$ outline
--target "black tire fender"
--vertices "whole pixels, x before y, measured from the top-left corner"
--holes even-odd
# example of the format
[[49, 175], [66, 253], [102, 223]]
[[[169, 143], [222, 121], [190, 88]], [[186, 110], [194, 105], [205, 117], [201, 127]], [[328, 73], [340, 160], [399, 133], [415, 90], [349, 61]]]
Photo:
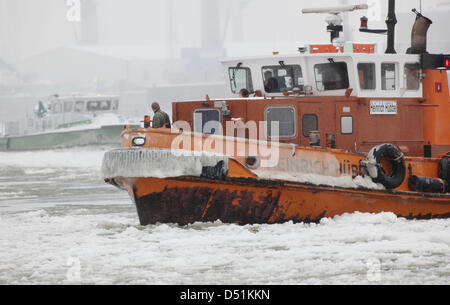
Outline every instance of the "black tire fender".
[[[383, 144], [373, 148], [368, 154], [366, 160], [366, 165], [369, 174], [372, 179], [375, 183], [379, 183], [386, 187], [386, 189], [394, 189], [400, 186], [404, 182], [406, 175], [406, 166], [403, 154], [399, 148], [392, 144]], [[392, 171], [390, 175], [387, 175], [384, 169], [381, 165], [381, 160], [384, 158], [388, 159], [392, 167]]]

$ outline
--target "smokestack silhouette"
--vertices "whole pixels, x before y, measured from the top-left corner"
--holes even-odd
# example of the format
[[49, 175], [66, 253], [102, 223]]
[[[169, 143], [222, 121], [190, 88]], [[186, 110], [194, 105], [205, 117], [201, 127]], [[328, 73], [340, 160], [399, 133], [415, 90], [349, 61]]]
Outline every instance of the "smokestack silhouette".
[[203, 49], [214, 50], [221, 50], [222, 48], [221, 38], [220, 23], [219, 5], [217, 0], [202, 0], [201, 4], [202, 6], [202, 29], [201, 46]]
[[98, 28], [97, 5], [97, 0], [81, 0], [81, 16], [80, 41], [79, 41], [81, 45], [97, 45], [99, 41], [98, 40]]
[[407, 50], [407, 54], [420, 54], [427, 53], [426, 48], [427, 50], [427, 34], [428, 30], [432, 23], [430, 19], [424, 16], [415, 9], [411, 10], [417, 15], [412, 31], [411, 38], [411, 47]]

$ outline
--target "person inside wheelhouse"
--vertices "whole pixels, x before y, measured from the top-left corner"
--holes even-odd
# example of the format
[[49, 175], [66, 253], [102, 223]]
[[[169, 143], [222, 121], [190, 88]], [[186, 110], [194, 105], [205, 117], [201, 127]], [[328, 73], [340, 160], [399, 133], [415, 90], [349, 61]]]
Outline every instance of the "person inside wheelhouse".
[[268, 66], [262, 67], [264, 86], [265, 91], [268, 93], [277, 93], [284, 92], [296, 89], [303, 90], [303, 77], [301, 67], [298, 65], [286, 65], [281, 61], [279, 66]]
[[273, 72], [269, 70], [268, 70], [264, 72], [264, 85], [265, 91], [269, 93], [273, 92], [277, 92], [279, 87], [277, 79], [273, 77]]
[[[300, 65], [287, 65], [282, 62], [278, 65], [268, 66], [261, 66], [264, 89], [266, 93], [281, 93], [295, 90], [304, 91], [305, 87], [302, 69]], [[314, 66], [314, 71], [316, 87], [318, 91], [342, 90], [350, 87], [347, 62], [335, 62], [329, 58], [329, 62], [320, 63]], [[248, 97], [250, 93], [255, 93], [253, 90], [252, 78], [250, 68], [238, 67], [229, 67], [229, 73], [231, 89], [233, 93], [238, 94], [242, 97]], [[375, 77], [374, 79], [375, 68], [374, 64], [358, 64], [358, 71], [360, 78], [360, 84], [362, 89], [375, 89]], [[242, 94], [242, 89], [249, 94]]]

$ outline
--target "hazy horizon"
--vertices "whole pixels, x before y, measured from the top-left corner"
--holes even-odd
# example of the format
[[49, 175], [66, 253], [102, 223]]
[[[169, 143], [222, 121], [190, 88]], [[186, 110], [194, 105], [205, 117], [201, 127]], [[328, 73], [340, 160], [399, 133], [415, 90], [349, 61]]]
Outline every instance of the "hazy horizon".
[[[225, 97], [229, 90], [214, 88], [207, 92], [201, 90], [175, 95], [160, 94], [155, 88], [195, 84], [212, 84], [225, 83], [226, 78], [220, 65], [220, 60], [230, 57], [271, 55], [274, 50], [281, 54], [297, 52], [298, 47], [308, 43], [329, 43], [329, 35], [326, 31], [325, 15], [311, 14], [305, 15], [301, 13], [302, 8], [368, 3], [372, 8], [368, 11], [359, 11], [345, 14], [345, 39], [354, 41], [379, 43], [379, 51], [384, 49], [386, 36], [366, 34], [358, 32], [361, 15], [369, 16], [369, 28], [385, 28], [388, 0], [325, 0], [313, 3], [302, 0], [149, 0], [0, 0], [0, 96], [30, 95], [30, 101], [36, 97], [56, 93], [60, 94], [79, 93], [116, 93], [125, 96], [133, 96], [127, 103], [144, 104], [155, 98], [167, 104], [174, 98], [197, 98], [206, 94]], [[422, 13], [434, 21], [429, 31], [428, 44], [430, 52], [450, 53], [450, 38], [447, 34], [450, 24], [450, 0], [397, 0], [396, 50], [403, 54], [410, 44], [411, 28], [415, 18], [410, 9], [422, 7]], [[10, 104], [6, 98], [1, 104], [3, 116], [7, 116], [5, 103]]]

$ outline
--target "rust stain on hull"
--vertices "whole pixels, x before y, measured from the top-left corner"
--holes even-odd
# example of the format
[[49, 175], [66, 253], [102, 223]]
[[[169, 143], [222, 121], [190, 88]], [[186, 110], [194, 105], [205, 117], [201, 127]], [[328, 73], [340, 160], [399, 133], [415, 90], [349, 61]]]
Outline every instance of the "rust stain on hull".
[[176, 223], [182, 225], [198, 222], [211, 222], [219, 220], [225, 223], [250, 224], [269, 224], [282, 223], [290, 221], [294, 222], [317, 223], [323, 218], [354, 212], [370, 213], [393, 212], [396, 216], [414, 219], [450, 218], [450, 202], [448, 198], [416, 196], [391, 192], [329, 188], [306, 185], [297, 185], [277, 183], [272, 184], [267, 181], [261, 181], [257, 182], [243, 179], [233, 179], [224, 181], [196, 178], [169, 179], [141, 178], [129, 180], [121, 177], [123, 183], [131, 187], [139, 218], [141, 225], [160, 223]]
[[141, 225], [153, 224], [158, 222], [165, 223], [177, 223], [181, 225], [197, 222], [212, 222], [218, 220], [227, 223], [252, 224], [268, 223], [278, 202], [279, 197], [279, 193], [265, 195], [255, 199], [255, 194], [250, 191], [232, 191], [225, 189], [216, 189], [205, 187], [178, 188], [166, 188], [161, 192], [157, 192], [136, 198], [136, 205]]

